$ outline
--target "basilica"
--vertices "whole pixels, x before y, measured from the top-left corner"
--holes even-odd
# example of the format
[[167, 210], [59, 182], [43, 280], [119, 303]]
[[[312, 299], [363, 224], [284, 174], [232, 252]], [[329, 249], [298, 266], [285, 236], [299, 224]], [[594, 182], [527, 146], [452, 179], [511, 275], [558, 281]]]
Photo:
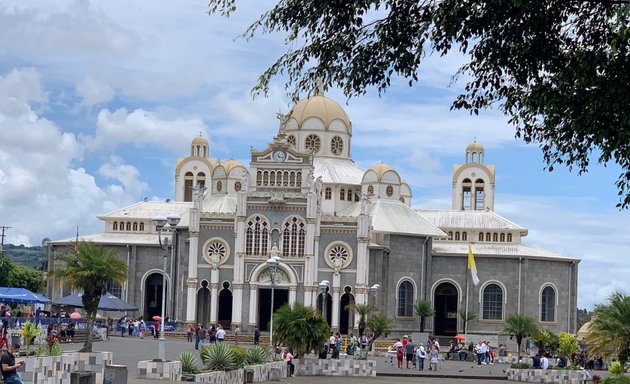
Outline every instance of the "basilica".
[[[494, 212], [495, 166], [487, 164], [483, 146], [475, 141], [462, 150], [462, 164], [453, 165], [451, 210], [413, 209], [411, 188], [397, 171], [382, 161], [365, 170], [352, 160], [352, 121], [341, 106], [320, 92], [297, 103], [287, 115], [279, 115], [279, 126], [267, 148], [251, 149], [249, 164], [212, 157], [208, 140], [201, 136], [192, 138], [189, 153], [174, 164], [175, 198], [164, 201], [145, 200], [100, 216], [104, 231], [81, 238], [116, 250], [129, 266], [129, 277], [123, 285], [110, 284], [109, 291], [141, 309], [134, 316], [148, 318], [163, 312], [172, 320], [211, 324], [252, 332], [255, 327], [267, 332], [272, 311], [285, 304], [302, 303], [321, 312], [334, 330], [346, 334], [356, 331], [358, 320], [349, 303], [371, 303], [393, 321], [393, 336], [417, 332], [421, 323], [413, 307], [421, 300], [429, 301], [436, 314], [426, 320], [425, 330], [436, 335], [450, 336], [464, 332], [497, 337], [507, 316], [516, 313], [532, 316], [540, 326], [551, 330], [575, 332], [576, 322], [578, 259], [527, 246], [522, 241], [529, 231]], [[467, 267], [469, 249], [474, 256], [480, 282], [474, 285]], [[51, 279], [47, 294], [54, 299], [70, 292]], [[179, 218], [178, 224], [156, 228], [155, 217]], [[76, 239], [52, 241], [53, 256]]]

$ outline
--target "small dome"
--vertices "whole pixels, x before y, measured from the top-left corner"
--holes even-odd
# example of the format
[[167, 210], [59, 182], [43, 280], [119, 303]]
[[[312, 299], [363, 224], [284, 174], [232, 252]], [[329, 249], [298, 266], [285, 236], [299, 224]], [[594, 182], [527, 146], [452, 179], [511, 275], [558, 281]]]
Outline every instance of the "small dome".
[[[231, 160], [226, 160], [221, 162], [220, 165], [224, 168], [226, 175], [229, 175], [232, 170], [238, 167], [245, 169], [244, 165], [239, 161], [237, 160], [229, 159]], [[238, 176], [241, 177], [240, 173]]]
[[386, 164], [382, 162], [380, 162], [370, 167], [369, 170], [374, 171], [376, 174], [379, 181], [381, 180], [383, 176], [386, 172], [391, 171], [397, 174], [397, 173], [393, 168]]
[[200, 134], [200, 135], [194, 138], [192, 142], [192, 145], [208, 145], [208, 140]]
[[297, 121], [298, 126], [301, 126], [304, 121], [311, 117], [315, 117], [322, 120], [327, 129], [334, 120], [341, 120], [349, 130], [351, 125], [349, 117], [337, 102], [325, 96], [319, 94], [299, 101], [289, 113], [289, 116]]
[[476, 153], [482, 152], [484, 151], [483, 146], [475, 140], [467, 146], [466, 151], [467, 152], [478, 152]]

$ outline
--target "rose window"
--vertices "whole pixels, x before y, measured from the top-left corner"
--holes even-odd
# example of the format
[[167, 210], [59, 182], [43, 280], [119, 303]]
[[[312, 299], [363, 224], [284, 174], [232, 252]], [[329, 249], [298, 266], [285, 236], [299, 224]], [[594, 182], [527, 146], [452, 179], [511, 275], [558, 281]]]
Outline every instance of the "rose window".
[[242, 187], [241, 182], [237, 182], [239, 181], [235, 182], [234, 187], [235, 191], [237, 192], [241, 191]]
[[343, 265], [348, 259], [349, 255], [347, 250], [344, 246], [338, 245], [336, 246], [335, 246], [330, 250], [329, 257], [333, 264], [338, 264]]
[[316, 135], [310, 135], [306, 137], [305, 144], [306, 150], [310, 152], [317, 153], [320, 149], [321, 141], [320, 143], [320, 138]]
[[343, 142], [342, 138], [338, 136], [334, 136], [331, 141], [331, 152], [336, 155], [338, 155], [342, 153], [343, 149]]
[[296, 137], [293, 135], [289, 135], [287, 139], [287, 142], [292, 145], [295, 146], [296, 146]]

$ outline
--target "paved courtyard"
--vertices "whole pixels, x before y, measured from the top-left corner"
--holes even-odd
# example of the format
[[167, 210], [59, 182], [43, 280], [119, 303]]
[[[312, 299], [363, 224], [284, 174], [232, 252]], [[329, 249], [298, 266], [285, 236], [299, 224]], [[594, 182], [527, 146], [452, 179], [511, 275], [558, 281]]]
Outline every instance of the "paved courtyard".
[[[405, 376], [404, 383], [433, 383], [438, 382], [458, 384], [476, 384], [500, 381], [505, 381], [505, 374], [506, 364], [500, 364], [478, 367], [471, 362], [448, 361], [441, 362], [437, 372], [408, 369], [398, 369], [386, 357], [376, 357], [378, 377], [374, 378], [360, 378], [300, 377], [283, 379], [283, 383], [328, 383], [343, 380], [344, 384], [361, 383], [379, 384], [384, 383], [396, 383], [401, 381], [401, 376]], [[114, 364], [126, 365], [128, 370], [128, 384], [142, 384], [157, 383], [153, 380], [144, 380], [138, 379], [137, 363], [141, 360], [148, 360], [157, 357], [158, 349], [158, 341], [151, 338], [140, 339], [136, 337], [126, 337], [112, 336], [109, 341], [95, 342], [94, 351], [113, 351]], [[194, 344], [181, 340], [166, 339], [166, 345], [167, 359], [176, 359], [182, 351], [194, 351]], [[75, 350], [80, 348], [81, 344], [63, 344], [63, 350]]]

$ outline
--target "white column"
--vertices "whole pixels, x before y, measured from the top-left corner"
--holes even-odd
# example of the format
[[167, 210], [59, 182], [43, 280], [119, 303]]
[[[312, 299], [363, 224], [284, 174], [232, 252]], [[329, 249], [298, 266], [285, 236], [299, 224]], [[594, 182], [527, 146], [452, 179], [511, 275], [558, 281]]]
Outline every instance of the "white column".
[[294, 305], [296, 303], [297, 291], [297, 287], [295, 286], [290, 286], [289, 289], [289, 294], [288, 301], [290, 305]]
[[242, 307], [243, 309], [242, 294], [243, 284], [232, 284], [233, 300], [232, 324], [242, 326]]
[[210, 300], [211, 300], [210, 307], [210, 321], [212, 324], [216, 324], [218, 319], [217, 317], [218, 313], [218, 300], [219, 294], [218, 296], [219, 288], [219, 273], [218, 269], [211, 269], [211, 282], [210, 287], [211, 285]]
[[[340, 288], [338, 287], [333, 287], [332, 290], [332, 328], [338, 330], [339, 328], [339, 319], [340, 299], [339, 301], [340, 293]], [[334, 281], [334, 276], [333, 279]]]
[[197, 271], [198, 267], [197, 262], [198, 254], [197, 256], [198, 249], [199, 231], [192, 232], [191, 230], [189, 240], [189, 251], [188, 274], [188, 278], [186, 281], [187, 290], [186, 305], [186, 322], [196, 322], [196, 305], [197, 299], [196, 291], [198, 282], [197, 277]]
[[250, 292], [249, 315], [249, 326], [252, 327], [256, 326], [257, 301], [257, 297], [258, 289], [257, 284], [251, 284], [250, 282]]
[[244, 276], [244, 260], [243, 256], [245, 243], [245, 217], [238, 217], [236, 223], [236, 233], [234, 255], [234, 265], [232, 291], [233, 296], [232, 317], [232, 322], [236, 325], [242, 325], [243, 288]]

